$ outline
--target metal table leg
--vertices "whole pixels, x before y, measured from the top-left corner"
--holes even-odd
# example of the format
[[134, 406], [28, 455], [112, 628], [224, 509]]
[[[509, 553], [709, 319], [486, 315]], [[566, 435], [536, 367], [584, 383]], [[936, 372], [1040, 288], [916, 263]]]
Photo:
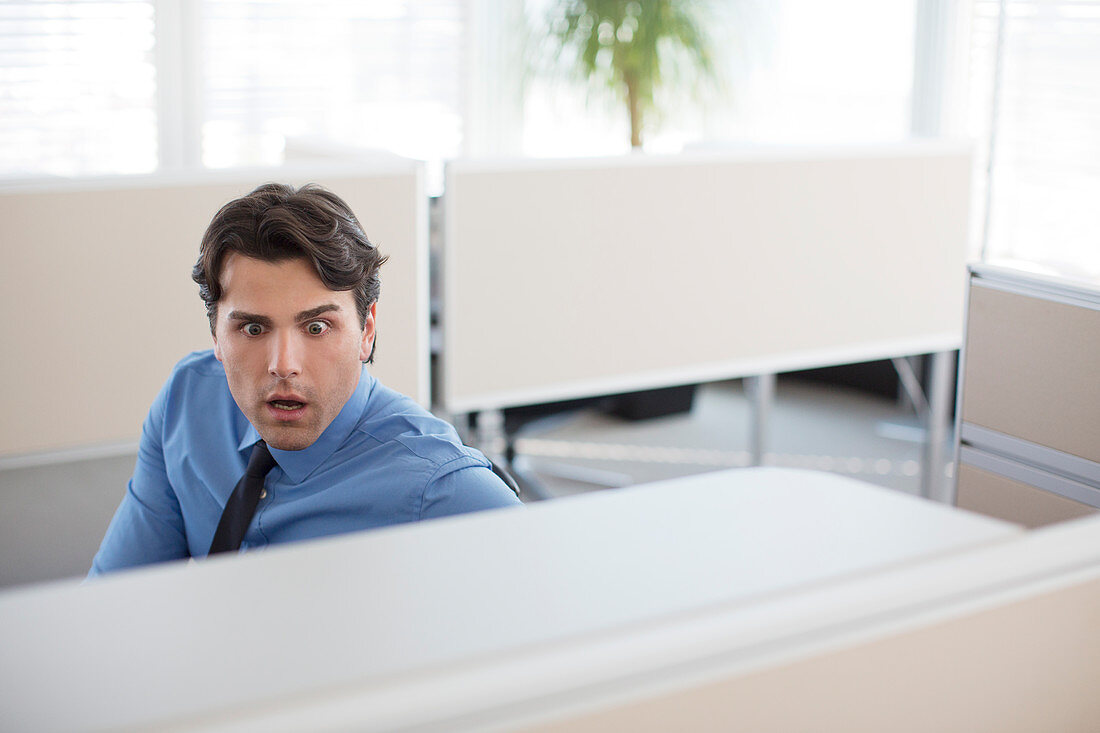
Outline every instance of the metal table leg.
[[763, 374], [745, 378], [744, 382], [751, 404], [753, 416], [753, 423], [750, 435], [750, 449], [752, 465], [757, 466], [762, 466], [767, 445], [768, 428], [776, 384], [776, 374]]
[[927, 428], [921, 477], [921, 492], [925, 498], [944, 503], [952, 503], [951, 488], [945, 476], [947, 448], [946, 444], [951, 420], [950, 411], [950, 402], [954, 389], [952, 377], [954, 366], [954, 351], [932, 353], [932, 362], [928, 394]]

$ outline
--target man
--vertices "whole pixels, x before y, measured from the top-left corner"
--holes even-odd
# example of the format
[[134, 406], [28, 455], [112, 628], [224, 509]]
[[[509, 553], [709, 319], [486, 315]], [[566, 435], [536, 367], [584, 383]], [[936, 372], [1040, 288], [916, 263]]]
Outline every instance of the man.
[[480, 453], [463, 446], [452, 427], [375, 380], [362, 365], [373, 360], [382, 257], [344, 201], [321, 187], [267, 184], [223, 207], [208, 226], [192, 273], [206, 306], [214, 342], [213, 350], [189, 354], [176, 367], [151, 408], [144, 425], [135, 472], [93, 563], [91, 575], [143, 564], [262, 546], [514, 504], [519, 502]]

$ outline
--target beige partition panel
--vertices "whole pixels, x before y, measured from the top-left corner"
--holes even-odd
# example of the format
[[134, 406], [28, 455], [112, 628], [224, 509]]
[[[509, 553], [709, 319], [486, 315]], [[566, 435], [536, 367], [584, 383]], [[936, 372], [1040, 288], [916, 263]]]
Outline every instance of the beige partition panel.
[[1100, 463], [1100, 305], [1089, 308], [983, 285], [977, 279], [970, 292], [961, 420]]
[[635, 156], [571, 161], [459, 162], [449, 167], [446, 200], [443, 402], [457, 412], [958, 348], [961, 339], [970, 171], [969, 149], [939, 144], [827, 150], [773, 150], [702, 157]]
[[1095, 512], [1100, 505], [1100, 391], [1097, 387], [1100, 370], [1100, 285], [1071, 274], [1042, 274], [985, 263], [971, 266], [965, 345], [963, 349], [956, 445], [959, 465], [956, 502], [961, 507], [1034, 527], [1054, 523]]
[[960, 508], [1020, 524], [1032, 528], [1086, 516], [1097, 512], [1096, 508], [1052, 492], [1046, 491], [1014, 479], [961, 462], [958, 469], [958, 485], [955, 504]]
[[375, 173], [341, 170], [273, 169], [230, 174], [207, 174], [182, 180], [143, 177], [0, 191], [0, 224], [5, 260], [0, 282], [0, 304], [5, 315], [0, 330], [7, 359], [0, 397], [9, 415], [0, 428], [0, 457], [137, 440], [147, 408], [177, 360], [190, 351], [211, 347], [208, 323], [190, 273], [205, 226], [223, 204], [264, 182], [321, 183], [346, 199], [361, 220], [368, 235], [391, 258], [383, 271], [383, 289], [378, 311], [380, 339], [374, 371], [385, 383], [428, 404], [428, 335], [426, 209], [420, 167], [411, 163], [398, 169]]
[[1091, 581], [933, 626], [748, 675], [739, 675], [550, 724], [524, 728], [531, 733], [601, 733], [615, 731], [663, 733], [670, 730], [711, 731], [813, 731], [817, 733], [926, 733], [930, 731], [1029, 733], [1040, 731], [1091, 733], [1100, 729], [1100, 698], [1094, 690], [1100, 675], [1100, 581]]

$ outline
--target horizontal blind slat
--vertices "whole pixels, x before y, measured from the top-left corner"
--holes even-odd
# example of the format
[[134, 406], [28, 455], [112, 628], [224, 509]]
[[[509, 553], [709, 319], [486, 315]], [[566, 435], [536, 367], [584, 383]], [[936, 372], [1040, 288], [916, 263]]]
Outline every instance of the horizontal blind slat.
[[[1100, 0], [1007, 0], [1004, 26], [999, 107], [995, 130], [995, 149], [988, 247], [990, 256], [1032, 259], [1048, 264], [1071, 265], [1089, 274], [1100, 274], [1100, 247], [1096, 246], [1095, 198], [1100, 188]], [[1001, 4], [993, 0], [974, 0], [971, 12], [982, 19], [982, 32], [971, 35], [971, 54], [992, 58], [998, 37], [988, 32], [988, 24], [997, 22]]]

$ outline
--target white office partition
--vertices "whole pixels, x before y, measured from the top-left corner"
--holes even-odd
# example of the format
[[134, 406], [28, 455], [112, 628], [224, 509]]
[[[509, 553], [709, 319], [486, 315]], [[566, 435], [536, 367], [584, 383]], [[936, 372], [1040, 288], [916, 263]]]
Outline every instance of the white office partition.
[[447, 168], [445, 251], [443, 401], [448, 410], [460, 412], [954, 349], [961, 343], [971, 159], [968, 147], [960, 144], [914, 144], [826, 149], [761, 149], [747, 152], [665, 157], [644, 155], [563, 161], [457, 161]]
[[337, 537], [249, 553], [125, 572], [86, 583], [62, 582], [0, 593], [0, 728], [23, 731], [571, 731], [766, 730], [785, 731], [1094, 731], [1100, 728], [1100, 623], [1100, 517], [1024, 532], [1021, 528], [835, 475], [787, 469], [742, 469]]
[[206, 172], [183, 177], [139, 177], [69, 183], [49, 183], [0, 190], [0, 230], [5, 264], [0, 279], [0, 305], [5, 315], [0, 328], [5, 358], [5, 374], [0, 395], [8, 415], [0, 428], [0, 458], [136, 441], [148, 406], [178, 359], [190, 351], [212, 346], [207, 319], [190, 274], [206, 226], [221, 206], [266, 181], [322, 184], [347, 200], [369, 236], [391, 260], [382, 270], [383, 288], [378, 310], [379, 343], [373, 372], [387, 384], [426, 404], [430, 402], [427, 267], [427, 216], [421, 164], [411, 161], [382, 170], [279, 168], [227, 173]]
[[[851, 700], [863, 678], [843, 662], [848, 649], [964, 615], [1070, 570], [1100, 576], [1095, 530], [1049, 542], [1031, 542], [1017, 527], [830, 474], [786, 469], [755, 469], [710, 473], [645, 486], [395, 527], [249, 553], [119, 573], [80, 585], [72, 581], [0, 593], [0, 729], [43, 731], [169, 730], [176, 731], [504, 731], [569, 720], [583, 713], [651, 699], [735, 675], [766, 678], [770, 666], [834, 653], [816, 684], [770, 685], [771, 694], [740, 712], [748, 716], [770, 701], [789, 715], [825, 695]], [[1072, 627], [1085, 641], [1100, 638], [1095, 619], [1081, 616], [1073, 623], [1027, 633], [1028, 616], [993, 629], [993, 640], [1003, 647]], [[1046, 679], [1049, 662], [1031, 676], [1023, 661], [995, 658], [989, 674], [1079, 689], [1094, 683], [1095, 675], [1075, 678], [1066, 669]], [[595, 726], [589, 730], [738, 730], [736, 706], [712, 700], [695, 716], [723, 715], [722, 725], [682, 724]], [[901, 710], [940, 711], [941, 679], [929, 678], [892, 690]], [[820, 726], [747, 726], [751, 730], [893, 730], [899, 726], [854, 727], [823, 717]], [[864, 670], [883, 680], [907, 665], [904, 655]], [[954, 636], [928, 644], [942, 659], [956, 649]], [[940, 717], [920, 730], [947, 730]]]
[[244, 554], [125, 572], [81, 585], [75, 580], [0, 593], [0, 729], [20, 731], [448, 731], [731, 731], [1088, 731], [1100, 730], [1100, 623], [1100, 517], [1032, 531], [835, 475], [786, 469], [742, 469], [331, 538]]

